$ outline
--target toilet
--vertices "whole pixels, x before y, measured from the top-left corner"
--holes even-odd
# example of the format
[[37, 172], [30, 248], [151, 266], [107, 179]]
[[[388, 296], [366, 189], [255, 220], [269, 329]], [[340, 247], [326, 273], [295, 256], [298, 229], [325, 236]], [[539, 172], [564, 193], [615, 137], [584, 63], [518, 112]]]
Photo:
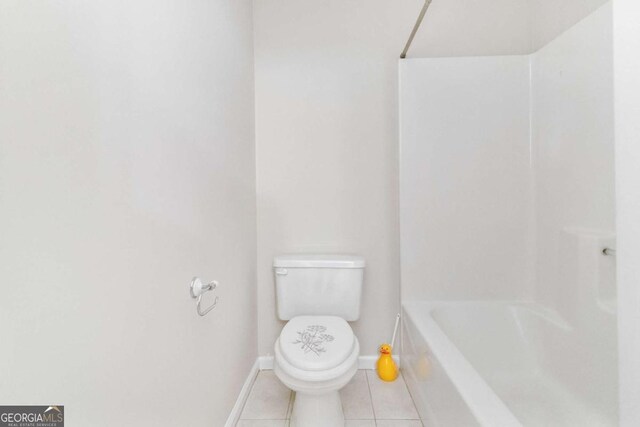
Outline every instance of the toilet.
[[282, 330], [275, 344], [274, 355], [274, 372], [284, 385], [296, 392], [291, 418], [291, 427], [344, 427], [344, 417], [339, 392], [354, 376], [358, 368], [359, 343], [348, 322], [358, 320], [365, 263], [364, 257], [348, 255], [321, 255], [298, 254], [275, 256], [273, 263], [276, 286], [277, 313], [280, 319], [288, 321]]

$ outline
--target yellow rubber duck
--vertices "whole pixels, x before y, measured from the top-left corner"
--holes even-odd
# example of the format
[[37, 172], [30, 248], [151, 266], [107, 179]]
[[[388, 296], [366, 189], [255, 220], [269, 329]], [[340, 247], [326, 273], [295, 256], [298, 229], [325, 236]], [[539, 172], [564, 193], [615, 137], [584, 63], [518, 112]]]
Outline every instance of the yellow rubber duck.
[[392, 357], [392, 349], [391, 345], [387, 344], [382, 344], [379, 349], [380, 353], [380, 356], [376, 364], [376, 368], [378, 375], [381, 380], [390, 382], [396, 380], [398, 376], [398, 369]]

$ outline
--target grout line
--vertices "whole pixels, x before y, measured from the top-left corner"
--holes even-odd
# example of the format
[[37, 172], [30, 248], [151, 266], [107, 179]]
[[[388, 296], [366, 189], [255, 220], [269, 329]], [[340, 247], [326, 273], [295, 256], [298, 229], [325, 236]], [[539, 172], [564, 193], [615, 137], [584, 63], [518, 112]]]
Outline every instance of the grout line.
[[[422, 426], [424, 427], [424, 423], [419, 414], [418, 415], [418, 419], [394, 419], [378, 418], [375, 407], [371, 387], [371, 383], [369, 379], [369, 371], [371, 371], [374, 376], [376, 371], [369, 369], [362, 369], [366, 380], [374, 418], [373, 420], [367, 419], [362, 420], [374, 421], [374, 425], [378, 427], [378, 421], [384, 421], [388, 420], [397, 421], [419, 421]], [[295, 392], [290, 391], [290, 393], [286, 416], [284, 426], [289, 427], [290, 426], [293, 407], [295, 399]], [[401, 369], [399, 377], [408, 392], [415, 410], [417, 413], [417, 408], [415, 404], [415, 401], [411, 393], [404, 377], [404, 374]], [[255, 385], [255, 381], [251, 388], [250, 395], [253, 390]], [[255, 379], [260, 375], [260, 374], [259, 372]], [[244, 410], [244, 404], [242, 409]], [[244, 420], [246, 419], [240, 418]]]
[[290, 390], [289, 403], [287, 410], [286, 417], [287, 421], [289, 421], [291, 417], [293, 408], [293, 405], [295, 397], [295, 392], [291, 391]]
[[401, 377], [407, 391], [410, 397], [415, 410], [418, 415], [418, 419], [422, 425], [424, 427], [424, 424], [422, 419], [417, 409], [417, 404], [416, 406], [415, 400], [411, 392], [410, 388], [409, 388], [405, 379], [403, 370], [399, 370], [400, 377]]
[[254, 391], [257, 382], [260, 376], [264, 375], [261, 370], [259, 370], [249, 392], [249, 394], [242, 408], [239, 418], [236, 423], [236, 425], [241, 421], [285, 421], [285, 427], [289, 427], [290, 422], [289, 418], [290, 418], [293, 402], [294, 392], [290, 390], [290, 395], [288, 399], [288, 404], [284, 419], [280, 418], [265, 418], [262, 414], [257, 418], [243, 418], [244, 410], [252, 395]]
[[[398, 419], [396, 420], [419, 421], [423, 427], [425, 426], [417, 410], [417, 407], [414, 399], [405, 380], [403, 371], [400, 369], [399, 378], [395, 381], [401, 380], [410, 397], [414, 409], [418, 415], [417, 419]], [[384, 418], [379, 418], [376, 414], [376, 409], [374, 404], [370, 385], [368, 375], [366, 375], [370, 396], [372, 403], [372, 407], [374, 414], [374, 419], [377, 427], [377, 420], [389, 420]]]
[[225, 427], [235, 427], [241, 417], [245, 407], [260, 373], [258, 360], [255, 361], [239, 393], [235, 403], [229, 414], [225, 423]]
[[375, 423], [377, 427], [377, 422], [375, 422], [376, 419], [377, 421], [376, 411], [372, 395], [371, 388], [369, 381], [369, 376], [367, 370], [364, 370], [365, 378], [367, 382], [367, 385], [371, 402], [372, 409], [374, 418], [374, 423]]

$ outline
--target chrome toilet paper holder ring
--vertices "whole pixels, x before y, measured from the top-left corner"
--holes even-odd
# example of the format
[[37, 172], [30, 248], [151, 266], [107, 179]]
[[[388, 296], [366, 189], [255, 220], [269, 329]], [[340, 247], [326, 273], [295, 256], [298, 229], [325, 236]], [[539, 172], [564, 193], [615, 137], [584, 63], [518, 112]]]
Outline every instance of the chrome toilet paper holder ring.
[[191, 298], [196, 299], [196, 306], [198, 315], [204, 316], [216, 307], [219, 299], [217, 295], [212, 305], [203, 310], [201, 306], [202, 304], [202, 298], [205, 293], [209, 291], [216, 289], [219, 283], [215, 280], [205, 284], [202, 281], [199, 277], [193, 277], [190, 286], [190, 294]]

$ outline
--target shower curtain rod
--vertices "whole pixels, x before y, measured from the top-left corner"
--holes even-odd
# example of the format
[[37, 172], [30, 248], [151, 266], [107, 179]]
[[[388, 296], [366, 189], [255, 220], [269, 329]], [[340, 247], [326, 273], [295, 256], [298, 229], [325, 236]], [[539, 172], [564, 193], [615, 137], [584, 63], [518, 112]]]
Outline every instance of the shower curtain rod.
[[400, 56], [401, 59], [404, 59], [419, 28], [426, 13], [426, 12], [430, 5], [432, 0], [426, 0], [422, 8], [415, 24], [412, 30], [405, 46]]

